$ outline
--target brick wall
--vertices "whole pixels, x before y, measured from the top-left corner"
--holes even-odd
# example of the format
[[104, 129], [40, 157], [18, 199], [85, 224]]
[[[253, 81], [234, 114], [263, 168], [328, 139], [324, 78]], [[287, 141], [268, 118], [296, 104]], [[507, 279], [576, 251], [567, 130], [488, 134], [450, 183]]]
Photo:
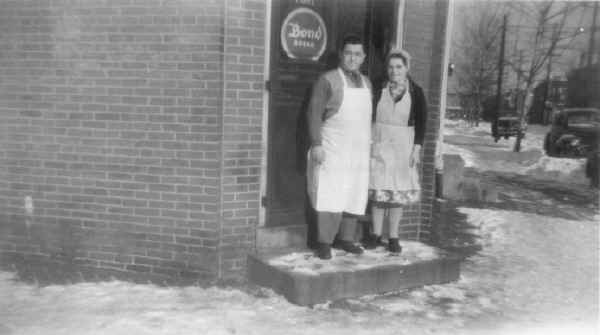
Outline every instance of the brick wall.
[[[253, 116], [261, 106], [255, 92], [260, 89], [244, 77], [261, 71], [252, 55], [262, 53], [260, 35], [248, 50], [236, 50], [240, 36], [248, 32], [255, 38], [253, 29], [245, 29], [249, 21], [241, 21], [227, 29], [227, 75], [223, 82], [223, 4], [220, 0], [172, 1], [150, 0], [2, 0], [0, 15], [0, 233], [0, 254], [5, 258], [18, 257], [40, 258], [125, 272], [193, 278], [213, 277], [219, 266], [217, 249], [230, 243], [229, 236], [246, 236], [256, 210], [258, 122]], [[220, 232], [220, 196], [226, 200], [225, 209], [243, 202], [247, 209], [223, 210], [229, 225]], [[239, 105], [228, 104], [225, 120], [221, 118], [223, 86], [228, 98], [235, 94], [240, 100]], [[221, 147], [225, 149], [226, 180], [220, 184]], [[256, 13], [256, 25], [265, 9], [247, 1], [248, 11]], [[231, 2], [227, 8], [229, 21], [238, 20], [237, 4]], [[221, 140], [222, 130], [233, 126], [240, 134]], [[32, 197], [33, 210], [29, 214], [25, 207], [25, 197]], [[229, 77], [236, 68], [241, 70], [235, 79]]]
[[[259, 210], [262, 143], [265, 0], [0, 0], [0, 197], [0, 258], [11, 260], [41, 260], [109, 270], [118, 274], [139, 274], [145, 278], [170, 278], [186, 279], [239, 277], [245, 268], [246, 254], [256, 248], [255, 236]], [[425, 147], [423, 203], [409, 210], [404, 237], [417, 238], [420, 221], [429, 226], [433, 188], [433, 153], [439, 123], [436, 106], [439, 95], [441, 52], [446, 2], [429, 1], [407, 2], [405, 35], [406, 47], [413, 55], [413, 75], [426, 91], [431, 108]]]
[[447, 1], [435, 0], [421, 0], [419, 1], [406, 1], [404, 29], [404, 47], [411, 55], [411, 74], [415, 80], [424, 90], [429, 108], [425, 139], [423, 149], [423, 159], [421, 172], [422, 182], [422, 199], [421, 203], [408, 209], [401, 227], [401, 237], [428, 241], [430, 235], [435, 183], [435, 149], [440, 122], [439, 115], [439, 105], [441, 84], [445, 25], [448, 6]]
[[260, 181], [262, 148], [262, 130], [265, 46], [265, 23], [266, 5], [264, 0], [226, 0], [224, 39], [225, 43], [224, 84], [223, 137], [222, 147], [223, 157], [222, 199], [223, 203], [220, 245], [220, 273], [223, 278], [234, 277], [244, 274], [247, 253], [255, 248], [260, 201]]

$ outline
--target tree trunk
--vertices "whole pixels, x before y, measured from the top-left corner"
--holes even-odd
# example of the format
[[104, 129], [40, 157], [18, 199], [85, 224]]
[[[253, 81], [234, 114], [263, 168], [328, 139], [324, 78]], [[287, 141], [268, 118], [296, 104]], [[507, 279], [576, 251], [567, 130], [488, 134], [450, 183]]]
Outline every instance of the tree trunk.
[[476, 103], [475, 121], [475, 125], [478, 127], [479, 126], [479, 122], [481, 118], [482, 112], [482, 102], [481, 95], [478, 95]]
[[520, 152], [521, 148], [521, 141], [525, 134], [522, 126], [527, 115], [527, 112], [531, 106], [533, 95], [532, 88], [532, 84], [528, 83], [525, 89], [525, 97], [521, 100], [523, 100], [519, 107], [519, 123], [520, 121], [519, 129], [513, 149], [514, 152]]
[[520, 152], [521, 148], [521, 141], [523, 134], [522, 135], [522, 130], [519, 130], [515, 143], [513, 149], [514, 152]]

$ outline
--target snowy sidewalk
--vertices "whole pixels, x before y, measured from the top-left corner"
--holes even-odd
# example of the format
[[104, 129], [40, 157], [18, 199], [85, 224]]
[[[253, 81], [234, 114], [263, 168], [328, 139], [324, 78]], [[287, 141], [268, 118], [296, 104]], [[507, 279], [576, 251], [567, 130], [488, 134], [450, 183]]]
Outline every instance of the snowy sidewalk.
[[484, 250], [464, 263], [461, 270], [462, 278], [457, 282], [379, 296], [373, 296], [320, 305], [312, 309], [289, 304], [284, 298], [264, 289], [240, 288], [161, 287], [120, 282], [88, 283], [39, 287], [15, 281], [11, 273], [0, 273], [0, 334], [289, 334], [429, 334], [433, 332], [443, 334], [594, 334], [598, 313], [598, 223], [591, 221], [574, 221], [518, 212], [461, 208], [472, 224], [478, 227]]
[[585, 159], [558, 158], [546, 156], [543, 150], [544, 138], [549, 130], [549, 126], [529, 125], [525, 137], [522, 141], [522, 150], [518, 153], [512, 151], [515, 140], [513, 136], [507, 140], [503, 139], [496, 143], [491, 136], [490, 122], [482, 122], [476, 127], [469, 127], [464, 121], [456, 120], [446, 120], [444, 132], [444, 154], [459, 154], [465, 161], [465, 166], [474, 168], [480, 171], [492, 171], [525, 175], [535, 179], [552, 181], [587, 186], [589, 183], [585, 176]]

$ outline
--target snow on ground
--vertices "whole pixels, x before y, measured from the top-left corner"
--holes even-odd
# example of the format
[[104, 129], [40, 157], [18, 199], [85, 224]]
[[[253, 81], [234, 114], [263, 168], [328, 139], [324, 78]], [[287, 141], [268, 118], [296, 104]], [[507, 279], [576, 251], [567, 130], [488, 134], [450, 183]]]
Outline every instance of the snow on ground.
[[318, 275], [322, 273], [342, 271], [366, 269], [379, 266], [394, 264], [406, 265], [420, 261], [430, 260], [438, 257], [438, 250], [432, 247], [416, 241], [401, 241], [402, 249], [402, 253], [398, 255], [393, 255], [386, 251], [383, 247], [379, 247], [373, 250], [366, 250], [361, 256], [350, 255], [340, 250], [332, 249], [334, 258], [325, 261], [318, 258], [311, 252], [300, 252], [292, 253], [276, 257], [269, 260], [270, 265], [291, 271], [311, 275]]
[[515, 140], [513, 136], [507, 140], [502, 138], [496, 144], [491, 136], [491, 130], [490, 123], [482, 122], [477, 126], [470, 127], [464, 120], [445, 120], [444, 135], [444, 154], [459, 154], [465, 161], [465, 166], [475, 168], [481, 171], [492, 171], [514, 173], [527, 175], [537, 179], [547, 179], [576, 184], [587, 184], [588, 182], [585, 176], [585, 159], [560, 158], [550, 157], [545, 154], [543, 148], [544, 138], [549, 130], [549, 126], [529, 125], [525, 137], [522, 141], [522, 149], [519, 154], [512, 151]]
[[0, 334], [311, 334], [475, 334], [596, 334], [598, 318], [598, 224], [593, 221], [574, 221], [519, 212], [484, 209], [460, 208], [461, 212], [467, 215], [469, 222], [478, 228], [483, 250], [463, 263], [459, 282], [349, 300], [346, 304], [329, 303], [310, 308], [296, 306], [268, 290], [253, 290], [232, 288], [164, 287], [128, 283], [120, 281], [39, 287], [14, 280], [14, 275], [0, 271]]
[[[521, 334], [529, 332], [536, 333], [546, 330], [580, 333], [594, 333], [592, 328], [598, 325], [598, 224], [593, 221], [573, 221], [511, 211], [500, 211], [485, 209], [462, 208], [461, 212], [467, 215], [470, 223], [479, 227], [483, 248], [481, 252], [465, 261], [461, 269], [461, 280], [455, 283], [427, 287], [407, 293], [404, 300], [392, 299], [387, 303], [383, 302], [384, 309], [397, 309], [404, 312], [421, 313], [439, 319], [440, 324], [451, 320], [476, 333]], [[457, 316], [454, 320], [450, 319], [451, 315]]]
[[[323, 304], [313, 308], [301, 307], [289, 303], [282, 297], [267, 289], [243, 288], [162, 287], [117, 281], [41, 287], [21, 282], [12, 273], [0, 272], [0, 335], [69, 334], [208, 334], [409, 334], [598, 334], [598, 293], [599, 254], [598, 215], [592, 219], [576, 221], [524, 212], [486, 209], [460, 208], [470, 223], [476, 227], [483, 249], [463, 262], [459, 282]], [[583, 160], [549, 158], [542, 153], [542, 143], [547, 127], [530, 126], [520, 154], [511, 152], [513, 140], [494, 143], [489, 134], [489, 123], [471, 129], [460, 122], [449, 121], [445, 131], [446, 152], [457, 152], [475, 169], [515, 173], [573, 183], [585, 183], [582, 173]], [[412, 251], [415, 257], [427, 257], [427, 251], [407, 244], [405, 258]], [[303, 260], [305, 255], [300, 254], [279, 260], [283, 265]]]

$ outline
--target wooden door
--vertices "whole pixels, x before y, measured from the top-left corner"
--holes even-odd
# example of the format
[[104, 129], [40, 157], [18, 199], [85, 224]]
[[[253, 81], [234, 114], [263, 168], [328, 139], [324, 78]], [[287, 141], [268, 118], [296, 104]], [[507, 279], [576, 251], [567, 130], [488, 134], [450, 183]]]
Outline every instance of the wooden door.
[[[305, 158], [308, 143], [306, 128], [305, 109], [312, 86], [320, 74], [329, 68], [328, 59], [335, 48], [332, 37], [335, 1], [311, 1], [279, 0], [272, 2], [272, 20], [270, 74], [269, 83], [270, 89], [268, 149], [268, 166], [267, 193], [264, 203], [267, 213], [267, 226], [275, 226], [305, 224], [306, 201]], [[309, 9], [321, 17], [325, 25], [327, 37], [325, 49], [319, 59], [291, 58], [282, 44], [281, 37], [282, 25], [290, 13], [301, 7]]]

